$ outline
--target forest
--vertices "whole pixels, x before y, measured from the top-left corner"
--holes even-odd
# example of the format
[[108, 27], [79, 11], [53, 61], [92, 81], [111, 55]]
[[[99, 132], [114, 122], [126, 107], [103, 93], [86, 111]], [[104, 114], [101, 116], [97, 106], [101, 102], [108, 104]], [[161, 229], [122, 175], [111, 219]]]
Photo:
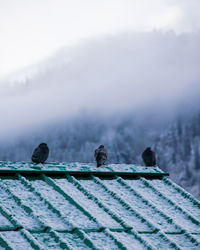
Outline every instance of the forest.
[[5, 143], [0, 145], [0, 159], [4, 161], [31, 161], [31, 156], [34, 149], [40, 142], [47, 142], [50, 149], [50, 154], [47, 162], [94, 162], [94, 151], [100, 144], [104, 144], [108, 152], [108, 163], [143, 164], [141, 156], [142, 152], [147, 146], [151, 146], [156, 153], [158, 166], [164, 171], [169, 172], [171, 177], [174, 181], [199, 198], [200, 196], [200, 188], [198, 184], [200, 180], [200, 112], [189, 117], [181, 116], [176, 117], [169, 125], [149, 123], [145, 120], [137, 119], [127, 115], [121, 119], [114, 117], [110, 120], [103, 118], [97, 118], [87, 114], [78, 116], [72, 120], [67, 120], [64, 122], [54, 123], [50, 126], [46, 124], [27, 133], [18, 136], [14, 141]]
[[199, 69], [200, 59], [199, 55], [200, 33], [185, 33], [177, 36], [174, 32], [153, 31], [148, 33], [126, 33], [88, 40], [71, 47], [65, 47], [43, 62], [27, 69], [26, 72], [33, 72], [19, 75], [13, 82], [0, 80], [0, 115], [1, 119], [0, 134], [0, 161], [30, 161], [33, 150], [42, 142], [46, 142], [50, 149], [49, 162], [94, 162], [94, 151], [100, 144], [104, 144], [108, 152], [108, 163], [143, 164], [141, 155], [145, 148], [150, 146], [156, 152], [158, 166], [163, 170], [169, 172], [172, 179], [200, 199], [200, 192], [198, 184], [200, 180], [200, 105], [199, 100], [200, 86], [199, 82], [200, 76]]

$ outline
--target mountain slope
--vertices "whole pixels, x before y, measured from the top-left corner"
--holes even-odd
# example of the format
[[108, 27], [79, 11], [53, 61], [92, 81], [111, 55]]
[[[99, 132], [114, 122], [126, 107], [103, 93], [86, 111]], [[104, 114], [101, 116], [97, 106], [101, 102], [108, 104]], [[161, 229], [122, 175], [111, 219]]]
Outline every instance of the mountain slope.
[[177, 118], [176, 122], [168, 129], [163, 133], [155, 144], [155, 148], [159, 157], [159, 163], [161, 167], [170, 173], [172, 179], [192, 193], [197, 197], [200, 198], [200, 185], [199, 187], [200, 179], [200, 113], [199, 113], [189, 118], [185, 117]]

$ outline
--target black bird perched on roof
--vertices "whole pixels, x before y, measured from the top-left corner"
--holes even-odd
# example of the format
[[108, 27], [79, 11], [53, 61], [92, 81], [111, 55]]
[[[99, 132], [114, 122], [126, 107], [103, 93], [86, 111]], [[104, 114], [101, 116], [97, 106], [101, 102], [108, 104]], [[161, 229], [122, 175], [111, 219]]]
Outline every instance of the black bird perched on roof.
[[104, 145], [100, 145], [98, 149], [95, 150], [94, 156], [97, 163], [97, 167], [100, 167], [101, 165], [105, 165], [105, 161], [106, 161], [108, 156], [107, 151], [104, 147]]
[[42, 163], [44, 164], [48, 157], [49, 153], [49, 149], [46, 143], [43, 143], [39, 144], [39, 146], [37, 148], [36, 147], [32, 155], [32, 162], [37, 163]]
[[146, 166], [155, 166], [156, 164], [156, 159], [155, 152], [151, 150], [150, 146], [149, 148], [148, 146], [142, 154], [142, 158]]

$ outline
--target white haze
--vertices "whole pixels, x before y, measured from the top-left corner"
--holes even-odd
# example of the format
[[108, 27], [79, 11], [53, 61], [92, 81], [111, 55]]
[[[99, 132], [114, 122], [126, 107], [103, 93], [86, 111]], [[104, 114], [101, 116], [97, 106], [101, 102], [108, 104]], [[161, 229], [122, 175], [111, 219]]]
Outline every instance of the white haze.
[[151, 31], [155, 29], [164, 31], [171, 30], [178, 34], [186, 32], [196, 32], [200, 30], [200, 17], [199, 13], [200, 5], [200, 1], [196, 0], [100, 0], [41, 0], [0, 0], [0, 32], [1, 36], [0, 45], [0, 78], [5, 77], [6, 75], [17, 71], [46, 58], [62, 46], [75, 44], [82, 39], [87, 39], [106, 34], [112, 34], [127, 31], [136, 31], [138, 32]]
[[119, 35], [103, 37], [98, 39], [89, 40], [72, 47], [62, 49], [53, 57], [38, 67], [38, 74], [31, 79], [22, 84], [18, 83], [8, 87], [8, 83], [1, 83], [0, 106], [0, 115], [1, 119], [0, 134], [1, 138], [6, 137], [11, 137], [33, 127], [46, 124], [47, 128], [52, 122], [66, 119], [84, 112], [90, 112], [97, 116], [103, 115], [106, 116], [123, 114], [128, 111], [133, 115], [139, 112], [143, 112], [147, 116], [155, 113], [159, 114], [159, 121], [169, 116], [173, 116], [177, 110], [184, 111], [198, 104], [197, 102], [200, 92], [199, 84], [200, 82], [200, 73], [199, 69], [200, 61], [199, 53], [200, 49], [200, 34], [188, 33], [177, 36], [172, 32], [163, 33], [159, 32], [150, 32], [148, 33], [123, 33]]

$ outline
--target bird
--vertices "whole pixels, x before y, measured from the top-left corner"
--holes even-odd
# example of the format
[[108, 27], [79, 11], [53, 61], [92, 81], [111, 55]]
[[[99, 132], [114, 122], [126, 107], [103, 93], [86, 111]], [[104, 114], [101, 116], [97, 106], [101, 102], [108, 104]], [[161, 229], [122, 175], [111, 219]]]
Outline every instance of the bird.
[[95, 150], [94, 155], [97, 165], [97, 167], [100, 167], [101, 165], [105, 165], [105, 163], [107, 159], [108, 156], [107, 151], [104, 146], [105, 145], [101, 145]]
[[36, 163], [40, 163], [44, 164], [48, 157], [49, 153], [49, 149], [46, 143], [43, 143], [39, 144], [39, 146], [37, 148], [36, 147], [32, 155], [32, 162]]
[[142, 154], [142, 158], [146, 166], [155, 166], [156, 164], [156, 159], [155, 152], [151, 150], [151, 147], [147, 147]]

